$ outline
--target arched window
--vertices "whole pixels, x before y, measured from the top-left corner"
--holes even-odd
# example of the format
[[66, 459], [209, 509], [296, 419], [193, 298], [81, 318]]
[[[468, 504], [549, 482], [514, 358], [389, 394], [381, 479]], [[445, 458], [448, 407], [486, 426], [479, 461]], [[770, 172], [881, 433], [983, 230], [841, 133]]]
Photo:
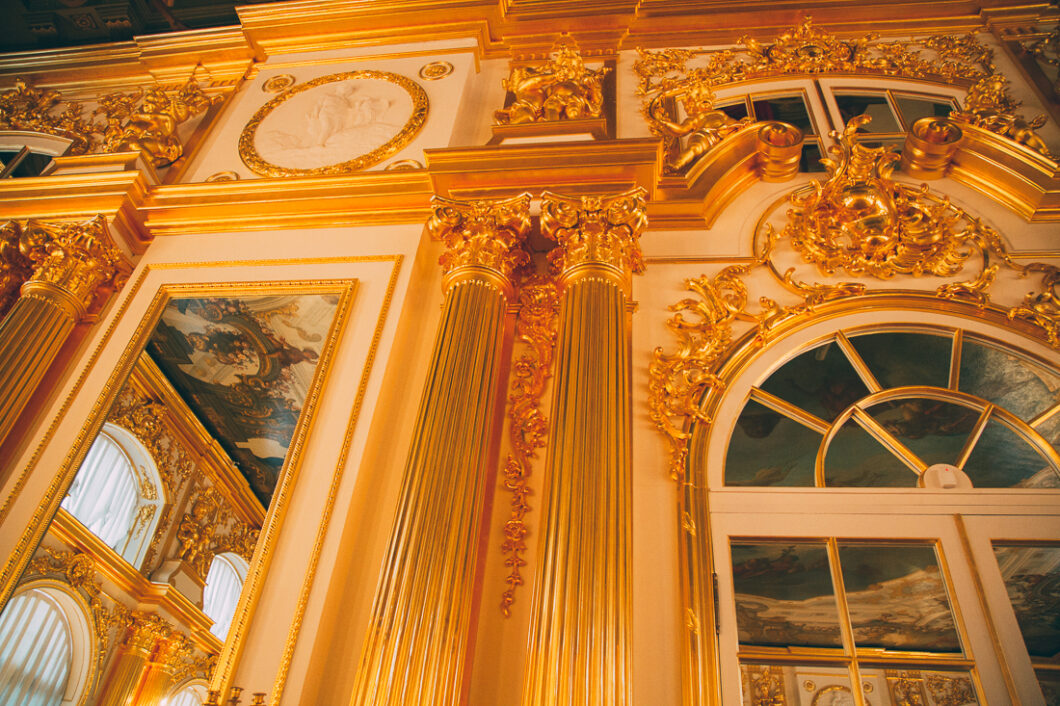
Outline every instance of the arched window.
[[71, 514], [94, 534], [134, 566], [139, 567], [157, 525], [164, 494], [156, 467], [150, 455], [133, 435], [117, 426], [107, 424], [97, 437], [86, 456], [61, 506]]
[[54, 587], [35, 586], [14, 594], [0, 615], [0, 706], [63, 706], [80, 703], [87, 689], [94, 650], [89, 646], [91, 634], [84, 608], [71, 594]]
[[244, 559], [232, 553], [223, 553], [215, 556], [210, 566], [203, 593], [203, 612], [215, 622], [210, 631], [221, 640], [225, 640], [235, 612], [248, 568]]
[[1060, 376], [1055, 353], [1022, 339], [1026, 347], [1011, 345], [1016, 336], [989, 324], [905, 311], [839, 318], [819, 317], [749, 358], [739, 374], [733, 372], [715, 406], [703, 412], [716, 422], [695, 428], [691, 442], [690, 472], [696, 487], [710, 487], [710, 502], [691, 506], [688, 517], [709, 515], [710, 558], [692, 558], [716, 572], [722, 703], [907, 704], [1060, 703], [1060, 590]]
[[163, 702], [162, 706], [201, 706], [207, 696], [207, 689], [205, 684], [197, 681], [185, 684], [179, 687]]

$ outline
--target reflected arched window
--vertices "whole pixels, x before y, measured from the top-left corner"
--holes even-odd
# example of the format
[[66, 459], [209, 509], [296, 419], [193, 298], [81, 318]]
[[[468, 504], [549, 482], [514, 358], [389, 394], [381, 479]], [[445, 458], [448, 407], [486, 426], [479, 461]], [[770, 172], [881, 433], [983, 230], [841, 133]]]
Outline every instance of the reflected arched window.
[[203, 592], [203, 612], [215, 622], [210, 631], [221, 640], [225, 640], [235, 612], [247, 570], [247, 564], [240, 556], [230, 553], [215, 555], [210, 567]]
[[198, 683], [191, 683], [183, 686], [176, 690], [164, 701], [162, 706], [201, 706], [207, 696], [207, 690], [204, 684]]
[[66, 612], [55, 596], [46, 590], [32, 589], [13, 596], [0, 616], [0, 706], [57, 706], [64, 703], [73, 666], [74, 642]]
[[155, 465], [149, 454], [131, 434], [109, 423], [92, 444], [61, 506], [105, 543], [133, 565], [138, 566], [144, 555], [156, 528], [164, 495]]

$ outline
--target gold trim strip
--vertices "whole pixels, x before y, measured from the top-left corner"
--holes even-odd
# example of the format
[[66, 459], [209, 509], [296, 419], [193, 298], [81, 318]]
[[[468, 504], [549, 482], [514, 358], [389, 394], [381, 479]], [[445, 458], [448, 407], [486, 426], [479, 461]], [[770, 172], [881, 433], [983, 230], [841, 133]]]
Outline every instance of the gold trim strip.
[[972, 431], [969, 435], [961, 451], [955, 464], [957, 468], [963, 469], [973, 451], [975, 446], [980, 438], [991, 415], [995, 407], [993, 404], [987, 404], [982, 411]]
[[918, 475], [922, 474], [928, 466], [861, 407], [855, 407], [851, 416], [871, 435], [894, 453], [901, 461]]
[[753, 387], [749, 398], [785, 416], [822, 435], [826, 434], [831, 427], [829, 423], [795, 405], [784, 400], [758, 387]]
[[1039, 426], [1050, 420], [1060, 412], [1060, 403], [1049, 408], [1038, 415], [1028, 422], [1029, 426], [1036, 429]]
[[876, 393], [884, 390], [865, 362], [847, 337], [842, 331], [837, 331], [835, 338], [836, 342], [847, 358], [859, 376], [871, 393]]
[[948, 386], [952, 390], [956, 392], [959, 391], [961, 357], [963, 348], [963, 329], [954, 329], [952, 341]]

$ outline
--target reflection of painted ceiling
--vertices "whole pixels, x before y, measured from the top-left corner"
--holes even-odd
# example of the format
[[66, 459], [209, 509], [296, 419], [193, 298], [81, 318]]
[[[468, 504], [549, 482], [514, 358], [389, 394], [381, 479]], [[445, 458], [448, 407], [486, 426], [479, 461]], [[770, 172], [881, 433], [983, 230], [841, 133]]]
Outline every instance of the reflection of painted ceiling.
[[1060, 659], [1060, 547], [1054, 546], [998, 546], [995, 551], [1014, 611], [1028, 650], [1033, 657]]
[[[952, 653], [961, 651], [947, 596], [932, 548], [915, 546], [840, 545], [839, 556], [855, 643], [860, 647]], [[733, 545], [733, 569], [740, 643], [747, 645], [790, 647], [841, 647], [839, 618], [826, 547], [822, 544], [768, 544]]]
[[317, 294], [233, 298], [175, 299], [168, 304], [148, 344], [148, 353], [199, 419], [240, 468], [263, 505], [268, 506], [312, 380], [338, 301], [337, 295]]

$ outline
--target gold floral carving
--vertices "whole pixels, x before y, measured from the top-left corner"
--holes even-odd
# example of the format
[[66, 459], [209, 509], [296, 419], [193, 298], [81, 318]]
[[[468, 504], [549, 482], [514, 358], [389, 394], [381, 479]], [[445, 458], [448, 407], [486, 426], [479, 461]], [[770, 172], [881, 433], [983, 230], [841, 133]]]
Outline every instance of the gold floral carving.
[[21, 252], [19, 248], [21, 229], [17, 223], [12, 220], [0, 226], [0, 316], [4, 315], [14, 304], [18, 297], [21, 285], [32, 276], [32, 265]]
[[72, 140], [68, 153], [73, 155], [91, 152], [111, 152], [138, 149], [144, 151], [155, 166], [167, 166], [184, 154], [177, 131], [178, 125], [204, 112], [216, 99], [207, 96], [193, 77], [176, 91], [166, 91], [156, 85], [130, 93], [111, 93], [100, 98], [96, 109], [86, 117], [81, 103], [64, 101], [59, 91], [33, 88], [26, 79], [18, 78], [13, 89], [0, 94], [0, 129], [26, 130], [50, 134]]
[[155, 463], [165, 490], [171, 502], [190, 475], [193, 465], [182, 445], [178, 443], [165, 422], [169, 413], [164, 404], [141, 396], [133, 389], [127, 386], [119, 396], [112, 408], [108, 421], [129, 431], [145, 446]]
[[814, 26], [810, 17], [766, 44], [745, 36], [735, 48], [720, 50], [690, 49], [638, 50], [639, 57], [633, 67], [639, 78], [638, 92], [644, 99], [643, 112], [652, 132], [665, 140], [668, 172], [680, 172], [745, 124], [714, 108], [714, 88], [725, 84], [774, 76], [855, 73], [938, 80], [949, 84], [966, 85], [995, 74], [992, 50], [978, 42], [974, 36], [938, 35], [911, 41], [882, 41], [876, 33], [853, 39], [842, 39]]
[[211, 562], [217, 553], [230, 552], [238, 554], [249, 562], [257, 543], [259, 530], [233, 518], [226, 505], [226, 500], [214, 486], [203, 486], [192, 495], [190, 510], [183, 517], [178, 525], [176, 533], [177, 546], [176, 555], [203, 578], [207, 576]]
[[1041, 263], [1033, 263], [1023, 268], [1026, 274], [1038, 272], [1042, 273], [1041, 291], [1027, 294], [1021, 305], [1010, 310], [1008, 315], [1010, 319], [1021, 319], [1031, 322], [1044, 330], [1050, 344], [1056, 348], [1060, 348], [1060, 269], [1055, 266]]
[[132, 269], [111, 239], [105, 220], [98, 216], [92, 220], [80, 223], [50, 223], [33, 220], [26, 221], [21, 226], [19, 250], [34, 270], [28, 280], [57, 287], [68, 293], [85, 308], [89, 307], [99, 289], [108, 286], [120, 287]]
[[624, 281], [630, 273], [639, 274], [645, 269], [639, 239], [647, 224], [644, 189], [638, 187], [619, 195], [608, 197], [592, 196], [568, 197], [546, 192], [542, 196], [541, 228], [544, 235], [558, 244], [549, 253], [548, 258], [555, 271], [566, 276], [574, 270], [583, 266], [605, 266], [622, 274]]
[[924, 680], [921, 672], [917, 671], [886, 670], [886, 677], [892, 697], [896, 706], [922, 706], [927, 703], [924, 691]]
[[785, 695], [786, 686], [783, 672], [781, 667], [769, 665], [745, 665], [745, 671], [746, 687], [749, 694], [751, 706], [787, 706], [787, 701]]
[[[833, 130], [832, 137], [839, 138], [840, 146], [830, 148], [831, 157], [823, 161], [829, 177], [823, 184], [814, 180], [810, 191], [792, 194], [787, 224], [779, 235], [801, 255], [804, 261], [815, 264], [821, 273], [830, 276], [841, 270], [850, 276], [886, 279], [899, 275], [950, 277], [960, 273], [969, 257], [976, 251], [982, 255], [985, 269], [989, 262], [989, 252], [1006, 259], [998, 233], [950, 204], [948, 199], [933, 194], [924, 187], [919, 188], [897, 182], [890, 177], [899, 158], [891, 146], [868, 148], [857, 141], [856, 132], [872, 119], [862, 114], [853, 118], [840, 136]], [[766, 236], [774, 240], [771, 225]]]
[[542, 63], [513, 67], [509, 76], [503, 83], [504, 87], [513, 97], [508, 106], [495, 112], [495, 123], [513, 125], [534, 122], [597, 118], [601, 116], [603, 104], [602, 80], [610, 68], [591, 69], [587, 67], [574, 41], [566, 37], [555, 49], [552, 57]]
[[501, 548], [508, 571], [505, 581], [507, 587], [502, 594], [501, 609], [505, 617], [509, 617], [517, 588], [524, 583], [521, 571], [526, 562], [522, 555], [526, 550], [525, 538], [528, 532], [525, 519], [531, 508], [528, 499], [531, 491], [527, 483], [538, 449], [545, 447], [548, 423], [540, 407], [540, 401], [551, 373], [555, 343], [559, 295], [555, 284], [550, 278], [536, 277], [522, 283], [519, 294], [520, 309], [516, 323], [516, 338], [527, 347], [514, 363], [512, 385], [508, 400], [509, 440], [511, 449], [504, 466], [503, 486], [511, 495], [511, 513], [503, 528], [504, 538]]
[[1054, 161], [1056, 158], [1035, 131], [1046, 124], [1047, 118], [1043, 113], [1028, 121], [1016, 113], [1022, 103], [1013, 98], [1008, 91], [1008, 79], [998, 74], [992, 74], [981, 79], [968, 90], [963, 109], [950, 114], [950, 119], [958, 124], [965, 123], [979, 127], [1009, 139], [1030, 149]]
[[485, 268], [509, 282], [513, 274], [529, 264], [529, 256], [522, 245], [530, 229], [530, 195], [526, 193], [504, 200], [457, 201], [438, 197], [432, 198], [432, 214], [426, 225], [432, 238], [442, 241], [446, 248], [439, 261], [446, 276], [450, 278], [460, 270]]
[[[238, 142], [238, 152], [244, 164], [257, 174], [268, 177], [326, 175], [351, 173], [376, 164], [399, 151], [412, 141], [425, 124], [429, 109], [429, 101], [426, 93], [420, 85], [405, 76], [384, 71], [360, 70], [323, 76], [294, 86], [269, 101], [259, 109], [243, 129]], [[316, 168], [302, 168], [286, 167], [270, 163], [259, 154], [255, 142], [258, 128], [273, 110], [294, 96], [327, 83], [353, 80], [357, 79], [380, 80], [397, 85], [408, 93], [412, 103], [412, 111], [405, 123], [394, 136], [381, 146], [347, 161]]]
[[926, 677], [925, 681], [927, 689], [935, 706], [963, 706], [967, 704], [973, 704], [977, 702], [974, 690], [969, 677], [955, 677], [930, 673]]

